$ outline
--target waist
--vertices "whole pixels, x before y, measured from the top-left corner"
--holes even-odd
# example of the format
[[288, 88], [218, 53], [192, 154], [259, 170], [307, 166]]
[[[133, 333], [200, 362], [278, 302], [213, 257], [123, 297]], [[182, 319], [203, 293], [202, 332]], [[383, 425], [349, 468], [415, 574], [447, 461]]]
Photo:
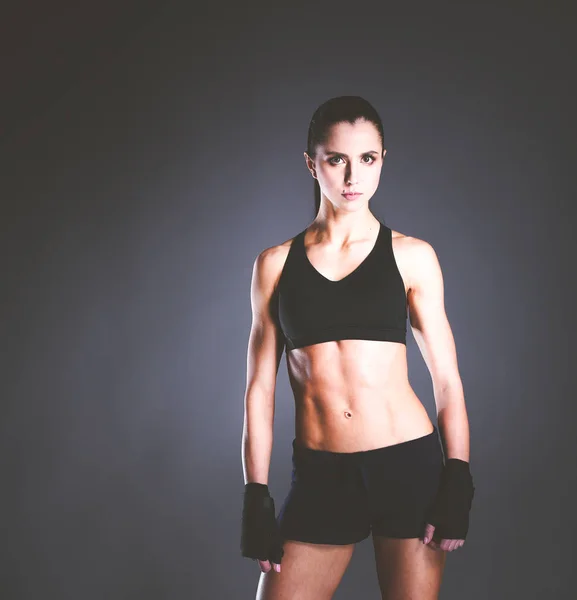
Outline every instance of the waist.
[[325, 459], [335, 459], [340, 458], [350, 460], [363, 460], [378, 456], [394, 458], [395, 456], [434, 447], [440, 450], [441, 446], [437, 428], [433, 423], [432, 429], [429, 429], [424, 433], [401, 442], [354, 451], [342, 451], [318, 449], [309, 447], [303, 444], [295, 438], [292, 443], [292, 450], [293, 460], [300, 458], [307, 460]]
[[431, 431], [433, 426], [425, 408], [408, 383], [394, 390], [380, 391], [359, 391], [355, 396], [340, 394], [329, 397], [325, 396], [315, 397], [306, 396], [295, 399], [296, 406], [295, 415], [296, 442], [301, 446], [322, 450], [338, 452], [347, 452], [362, 451], [396, 444], [425, 435]]

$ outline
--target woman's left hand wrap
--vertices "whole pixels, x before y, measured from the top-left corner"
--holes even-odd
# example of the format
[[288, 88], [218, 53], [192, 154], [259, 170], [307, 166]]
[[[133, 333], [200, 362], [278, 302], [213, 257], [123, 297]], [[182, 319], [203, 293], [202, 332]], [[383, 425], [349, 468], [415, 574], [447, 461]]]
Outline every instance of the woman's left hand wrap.
[[469, 467], [469, 463], [459, 459], [454, 458], [446, 460], [440, 479], [439, 486], [436, 497], [427, 514], [426, 522], [435, 527], [435, 537], [442, 539], [457, 539], [464, 540], [468, 532], [469, 524], [469, 516], [475, 489]]

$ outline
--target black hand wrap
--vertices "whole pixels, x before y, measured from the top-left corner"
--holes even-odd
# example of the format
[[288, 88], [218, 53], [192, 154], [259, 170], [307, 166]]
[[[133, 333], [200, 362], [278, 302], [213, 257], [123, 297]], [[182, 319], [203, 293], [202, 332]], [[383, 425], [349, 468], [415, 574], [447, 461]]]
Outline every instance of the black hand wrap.
[[284, 554], [283, 543], [275, 517], [275, 508], [273, 498], [269, 495], [268, 485], [253, 482], [245, 484], [241, 532], [241, 548], [242, 556], [265, 561], [267, 560], [279, 564]]
[[446, 460], [440, 479], [438, 491], [434, 502], [428, 511], [427, 522], [435, 526], [434, 537], [442, 539], [465, 539], [469, 528], [469, 516], [475, 489], [468, 462], [456, 458]]

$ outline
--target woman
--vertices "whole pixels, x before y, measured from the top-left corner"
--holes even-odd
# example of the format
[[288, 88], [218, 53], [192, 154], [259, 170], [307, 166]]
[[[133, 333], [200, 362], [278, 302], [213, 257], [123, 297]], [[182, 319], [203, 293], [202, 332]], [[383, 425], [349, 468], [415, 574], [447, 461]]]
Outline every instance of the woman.
[[[320, 600], [331, 599], [351, 559], [355, 544], [372, 534], [378, 580], [383, 598], [417, 598], [424, 600], [437, 599], [447, 553], [464, 545], [474, 489], [469, 467], [469, 427], [453, 336], [444, 309], [442, 272], [431, 244], [389, 229], [369, 211], [369, 201], [377, 189], [385, 154], [382, 122], [372, 105], [358, 96], [332, 98], [319, 107], [311, 119], [305, 161], [315, 181], [318, 214], [312, 223], [295, 237], [260, 253], [254, 262], [251, 292], [253, 321], [249, 339], [242, 448], [245, 483], [241, 540], [242, 555], [258, 560], [262, 572], [257, 591], [258, 600], [285, 598]], [[277, 516], [267, 483], [272, 448], [275, 384], [280, 358], [285, 347], [288, 372], [296, 407], [291, 488]], [[439, 432], [408, 382], [406, 349], [406, 317], [432, 377]]]

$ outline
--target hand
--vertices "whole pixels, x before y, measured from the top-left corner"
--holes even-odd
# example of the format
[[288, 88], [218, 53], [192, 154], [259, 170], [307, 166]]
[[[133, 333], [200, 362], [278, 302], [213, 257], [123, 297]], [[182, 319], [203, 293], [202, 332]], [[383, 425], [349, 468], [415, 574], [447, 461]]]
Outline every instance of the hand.
[[284, 553], [283, 542], [275, 516], [275, 506], [267, 485], [250, 481], [245, 486], [242, 515], [241, 532], [241, 550], [242, 556], [258, 561], [261, 571], [267, 574], [272, 568], [280, 573], [280, 564]]
[[466, 540], [462, 539], [445, 539], [437, 540], [433, 539], [435, 528], [436, 527], [428, 523], [425, 528], [425, 533], [423, 538], [423, 542], [426, 546], [427, 544], [434, 550], [453, 551], [463, 546]]
[[[426, 524], [423, 539], [423, 543], [435, 550], [451, 551], [463, 546], [469, 527], [469, 515], [475, 490], [468, 462], [454, 458], [446, 460], [441, 476], [436, 497], [433, 503], [429, 508], [425, 517]], [[433, 539], [436, 529], [437, 537]]]

